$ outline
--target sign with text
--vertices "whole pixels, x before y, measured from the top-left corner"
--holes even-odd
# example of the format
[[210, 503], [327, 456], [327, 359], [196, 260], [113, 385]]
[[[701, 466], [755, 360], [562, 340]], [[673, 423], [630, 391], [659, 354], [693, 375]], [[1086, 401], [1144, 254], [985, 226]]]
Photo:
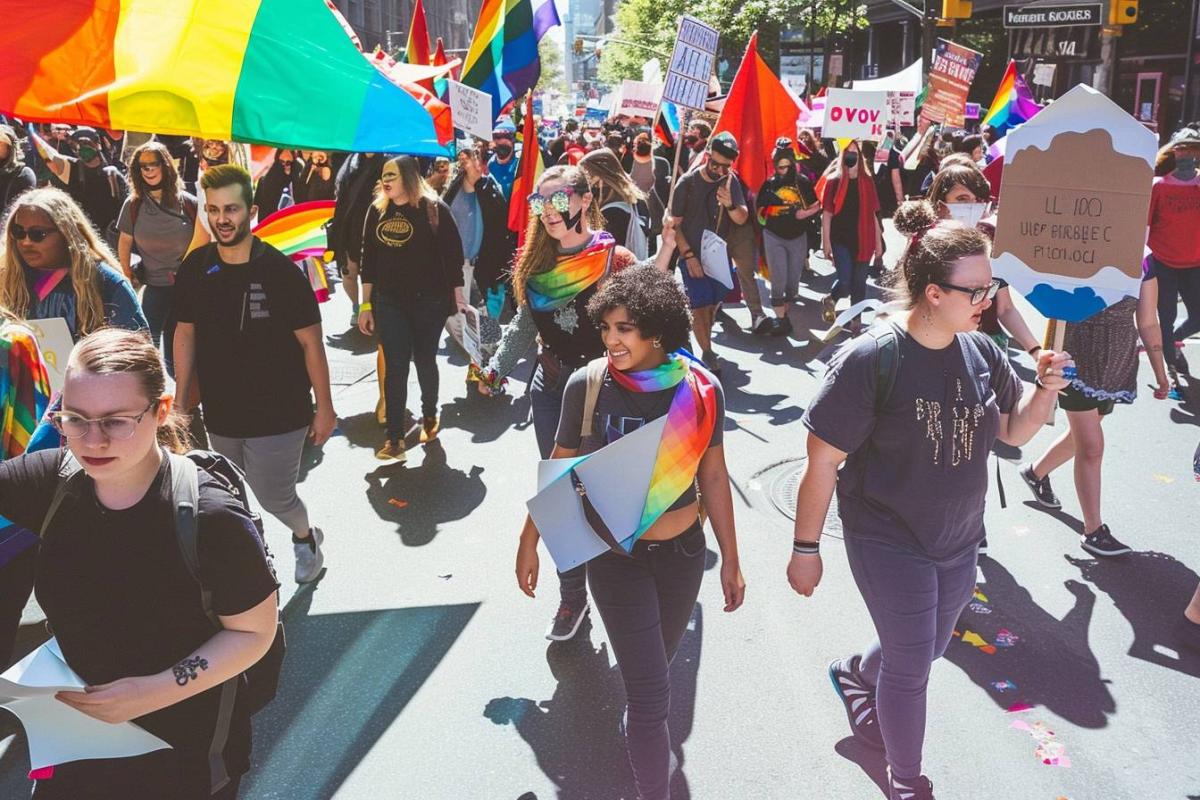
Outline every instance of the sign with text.
[[908, 91], [887, 91], [887, 125], [892, 128], [915, 125], [916, 92]]
[[826, 92], [825, 116], [822, 131], [822, 137], [837, 139], [846, 138], [879, 141], [884, 138], [887, 120], [887, 92], [879, 91], [868, 92], [831, 88]]
[[683, 107], [703, 111], [708, 94], [710, 77], [719, 43], [720, 35], [716, 29], [693, 17], [684, 15], [680, 20], [677, 38], [669, 65], [661, 98]]
[[623, 116], [653, 118], [657, 111], [663, 91], [663, 83], [624, 80], [619, 94], [620, 104], [615, 110], [615, 116]]
[[489, 94], [455, 81], [449, 81], [450, 104], [454, 127], [483, 140], [490, 140], [493, 128], [491, 96]]
[[937, 43], [933, 64], [929, 76], [928, 93], [921, 111], [921, 117], [934, 122], [940, 122], [949, 127], [961, 128], [964, 124], [964, 109], [969, 90], [982, 59], [981, 53], [940, 38]]
[[1103, 24], [1105, 7], [1104, 3], [1091, 3], [1082, 5], [1068, 4], [1045, 6], [1007, 5], [1003, 6], [1003, 28], [1043, 28], [1073, 26], [1097, 26]]

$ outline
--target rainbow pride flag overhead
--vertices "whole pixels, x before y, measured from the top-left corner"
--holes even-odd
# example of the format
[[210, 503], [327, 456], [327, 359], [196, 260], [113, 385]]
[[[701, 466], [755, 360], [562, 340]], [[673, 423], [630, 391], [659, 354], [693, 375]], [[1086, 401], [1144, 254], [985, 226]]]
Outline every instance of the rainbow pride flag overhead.
[[439, 141], [430, 117], [417, 100], [378, 71], [360, 53], [324, 0], [3, 0], [5, 22], [0, 27], [0, 110], [29, 121], [58, 121], [113, 129], [193, 136], [301, 148], [439, 155], [449, 152]]
[[505, 106], [535, 86], [540, 76], [539, 41], [550, 28], [561, 24], [554, 0], [484, 0], [463, 68], [461, 83], [491, 94], [494, 120]]
[[328, 248], [325, 226], [333, 217], [335, 201], [311, 201], [284, 208], [268, 216], [255, 226], [252, 232], [261, 239], [295, 260], [307, 257], [321, 258]]
[[991, 126], [996, 132], [996, 139], [1005, 136], [1010, 129], [1029, 120], [1041, 110], [1014, 61], [1010, 60], [991, 105], [980, 124]]

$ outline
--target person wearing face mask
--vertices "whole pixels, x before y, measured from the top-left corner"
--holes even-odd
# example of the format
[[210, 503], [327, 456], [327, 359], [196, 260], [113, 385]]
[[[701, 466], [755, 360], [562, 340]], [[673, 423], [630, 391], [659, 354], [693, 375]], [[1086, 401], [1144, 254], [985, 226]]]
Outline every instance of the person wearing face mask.
[[118, 237], [115, 225], [121, 208], [129, 191], [126, 179], [116, 167], [107, 164], [102, 153], [99, 136], [93, 128], [80, 127], [70, 135], [79, 157], [63, 155], [34, 135], [38, 151], [54, 176], [66, 186], [66, 190], [79, 204], [97, 229], [103, 232], [109, 247], [115, 249]]
[[[469, 295], [473, 281], [487, 302], [489, 315], [499, 317], [507, 292], [504, 279], [515, 249], [516, 237], [508, 228], [508, 204], [497, 179], [483, 171], [483, 163], [477, 151], [469, 145], [462, 145], [458, 152], [458, 169], [443, 197], [453, 215], [462, 239], [464, 284]], [[461, 339], [461, 333], [452, 327], [451, 332]], [[457, 321], [456, 317], [450, 324], [454, 326]]]
[[21, 141], [13, 128], [8, 125], [0, 125], [0, 215], [6, 212], [18, 195], [27, 190], [35, 187], [37, 182], [35, 172], [24, 163], [24, 154]]
[[278, 149], [271, 167], [259, 180], [255, 193], [255, 204], [259, 209], [260, 219], [264, 219], [279, 210], [284, 193], [289, 193], [294, 202], [300, 202], [300, 176], [305, 172], [305, 163], [296, 155], [296, 151], [289, 149]]
[[652, 256], [657, 253], [658, 237], [662, 232], [662, 224], [665, 213], [665, 203], [669, 195], [671, 163], [664, 157], [654, 153], [654, 144], [651, 134], [647, 131], [642, 131], [635, 136], [632, 150], [627, 154], [624, 166], [636, 186], [646, 195], [649, 212], [650, 229], [649, 252]]
[[[878, 217], [879, 204], [869, 160], [860, 158], [859, 142], [851, 140], [843, 149], [838, 161], [837, 171], [826, 183], [822, 200], [822, 244], [824, 257], [835, 264], [836, 278], [830, 294], [822, 300], [824, 321], [833, 323], [836, 316], [835, 306], [839, 299], [849, 296], [851, 306], [865, 299], [871, 258], [883, 259], [883, 232]], [[857, 317], [851, 324], [851, 333], [856, 335], [862, 326]]]
[[712, 131], [711, 126], [702, 120], [695, 120], [689, 124], [688, 128], [683, 138], [683, 143], [686, 149], [683, 154], [684, 158], [681, 164], [681, 169], [685, 172], [690, 171], [695, 165], [699, 159], [703, 157], [708, 148], [708, 141]]
[[763, 249], [769, 272], [771, 289], [771, 302], [777, 318], [773, 325], [761, 312], [752, 322], [752, 331], [787, 337], [793, 329], [787, 314], [788, 306], [797, 300], [799, 283], [807, 266], [811, 225], [821, 210], [811, 183], [797, 171], [796, 154], [790, 139], [783, 137], [776, 141], [772, 159], [775, 173], [764, 181], [756, 196], [759, 221], [763, 228]]
[[492, 155], [489, 159], [487, 172], [496, 180], [500, 187], [506, 204], [510, 201], [513, 186], [519, 161], [515, 146], [515, 132], [511, 128], [504, 127], [493, 130], [492, 141]]
[[335, 174], [327, 152], [323, 151], [311, 151], [309, 164], [303, 172], [296, 196], [297, 203], [324, 200], [334, 200], [336, 196], [336, 185]]

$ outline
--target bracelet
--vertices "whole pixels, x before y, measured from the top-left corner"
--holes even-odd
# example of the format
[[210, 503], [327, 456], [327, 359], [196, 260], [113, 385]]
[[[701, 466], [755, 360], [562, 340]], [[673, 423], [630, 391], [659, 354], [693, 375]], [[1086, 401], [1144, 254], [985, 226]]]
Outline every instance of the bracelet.
[[373, 307], [372, 303], [368, 302], [364, 302], [359, 305], [359, 312], [373, 312]]
[[793, 546], [793, 554], [806, 555], [819, 555], [819, 540], [812, 542], [794, 539]]
[[681, 253], [680, 252], [680, 256], [686, 260], [694, 256], [694, 251], [689, 250]]

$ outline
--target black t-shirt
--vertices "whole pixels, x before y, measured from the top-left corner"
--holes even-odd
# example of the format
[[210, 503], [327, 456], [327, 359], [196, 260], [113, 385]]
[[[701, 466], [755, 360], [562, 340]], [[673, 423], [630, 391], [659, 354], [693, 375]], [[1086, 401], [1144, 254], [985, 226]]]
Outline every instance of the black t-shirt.
[[[164, 457], [163, 465], [143, 499], [127, 510], [106, 510], [96, 498], [92, 481], [82, 472], [72, 479], [74, 489], [63, 501], [41, 543], [36, 562], [35, 591], [69, 666], [91, 686], [127, 677], [151, 675], [171, 668], [215, 635], [202, 607], [199, 588], [183, 561], [174, 524], [169, 461]], [[238, 502], [201, 470], [198, 509], [198, 553], [203, 584], [212, 592], [215, 613], [228, 617], [251, 610], [278, 589], [275, 576], [248, 515]], [[206, 786], [209, 780], [207, 754], [215, 728], [220, 691], [217, 687], [134, 721], [176, 749], [186, 785]], [[61, 450], [44, 450], [0, 463], [0, 513], [25, 528], [39, 531], [57, 486]], [[248, 770], [251, 736], [248, 709], [238, 701], [224, 755], [230, 776]]]
[[[805, 220], [796, 220], [795, 211], [809, 207], [818, 201], [810, 181], [798, 173], [792, 178], [785, 178], [775, 175], [767, 179], [760, 188], [756, 201], [757, 208], [767, 211], [765, 229], [784, 239], [795, 239], [809, 231], [811, 219], [819, 219], [819, 215]], [[769, 206], [788, 208], [786, 213], [771, 215]]]
[[221, 436], [244, 438], [278, 435], [306, 427], [312, 420], [311, 385], [305, 365], [303, 351], [293, 332], [320, 323], [320, 312], [308, 279], [285, 255], [255, 238], [249, 262], [231, 265], [220, 260], [216, 246], [197, 248], [180, 266], [172, 301], [177, 321], [195, 324], [195, 363], [208, 431]]
[[831, 221], [830, 230], [831, 242], [845, 245], [855, 248], [858, 242], [859, 194], [858, 190], [857, 177], [849, 179], [847, 186], [841, 211], [835, 214]]
[[68, 187], [68, 191], [83, 209], [96, 228], [102, 233], [117, 218], [127, 192], [124, 179], [115, 168], [104, 165], [97, 168], [87, 167], [77, 159], [67, 156], [71, 164]]
[[372, 297], [398, 302], [419, 298], [446, 302], [449, 291], [463, 283], [461, 242], [450, 209], [439, 201], [437, 210], [438, 228], [436, 234], [430, 222], [428, 207], [390, 204], [383, 215], [372, 205], [365, 218], [360, 273], [362, 284], [372, 284]]

